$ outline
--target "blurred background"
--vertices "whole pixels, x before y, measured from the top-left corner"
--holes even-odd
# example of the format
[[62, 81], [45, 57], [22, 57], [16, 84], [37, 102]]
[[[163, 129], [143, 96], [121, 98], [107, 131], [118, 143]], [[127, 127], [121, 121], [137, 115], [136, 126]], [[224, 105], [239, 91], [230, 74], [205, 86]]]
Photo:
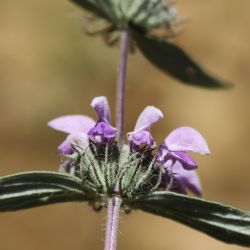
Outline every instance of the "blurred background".
[[[94, 96], [106, 95], [109, 99], [113, 113], [115, 100], [115, 86], [118, 56], [118, 48], [107, 48], [101, 39], [87, 37], [83, 32], [81, 17], [83, 13], [66, 0], [11, 0], [0, 0], [0, 175], [33, 170], [57, 170], [59, 163], [59, 157], [56, 148], [66, 135], [51, 130], [46, 125], [49, 120], [62, 115], [79, 113], [96, 116], [89, 104]], [[131, 131], [138, 116], [146, 105], [154, 105], [164, 111], [165, 119], [154, 126], [153, 131], [156, 141], [161, 142], [170, 131], [179, 126], [186, 125], [192, 126], [202, 132], [209, 144], [212, 153], [211, 157], [195, 156], [199, 163], [199, 174], [204, 188], [204, 197], [233, 205], [250, 211], [250, 137], [250, 29], [250, 2], [246, 0], [179, 0], [177, 6], [180, 17], [191, 17], [191, 22], [185, 25], [183, 33], [175, 40], [201, 63], [212, 73], [232, 81], [235, 85], [232, 90], [217, 91], [195, 88], [181, 84], [160, 72], [143, 58], [139, 52], [130, 57], [128, 80], [126, 110], [126, 131]], [[96, 214], [86, 204], [68, 203], [12, 213], [0, 214], [0, 250], [57, 250], [88, 250], [103, 249], [105, 222], [105, 211]], [[121, 219], [119, 242], [119, 250], [163, 249], [178, 250], [222, 249], [235, 250], [242, 248], [221, 243], [203, 234], [171, 221], [135, 210], [129, 216], [123, 215]]]

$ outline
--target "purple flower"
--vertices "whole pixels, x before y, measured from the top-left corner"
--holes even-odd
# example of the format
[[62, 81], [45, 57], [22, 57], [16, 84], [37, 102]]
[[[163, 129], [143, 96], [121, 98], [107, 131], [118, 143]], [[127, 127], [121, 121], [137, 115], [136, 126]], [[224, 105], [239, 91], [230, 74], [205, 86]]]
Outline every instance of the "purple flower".
[[[202, 190], [199, 178], [196, 172], [191, 170], [185, 170], [179, 162], [176, 162], [173, 166], [172, 168], [174, 172], [174, 178], [173, 191], [179, 192], [180, 193], [187, 194], [187, 190], [188, 190], [197, 195], [200, 196], [202, 195]], [[175, 187], [175, 181], [177, 185]]]
[[170, 190], [176, 192], [186, 194], [190, 191], [195, 194], [199, 196], [203, 195], [202, 194], [202, 190], [199, 178], [197, 174], [194, 170], [185, 170], [180, 162], [176, 161], [173, 165], [173, 160], [168, 160], [165, 164], [165, 168], [168, 170], [168, 174], [163, 175], [162, 183], [164, 187], [168, 187], [168, 185], [171, 185]]
[[162, 112], [158, 109], [152, 106], [147, 106], [140, 115], [137, 121], [133, 132], [128, 133], [128, 141], [132, 149], [137, 150], [151, 150], [155, 148], [156, 144], [150, 132], [150, 129], [152, 125], [163, 118], [163, 116]]
[[171, 132], [165, 139], [163, 143], [161, 144], [159, 152], [159, 160], [164, 163], [171, 158], [174, 162], [179, 161], [182, 165], [184, 169], [191, 170], [199, 167], [193, 158], [186, 153], [189, 152], [193, 152], [201, 154], [210, 154], [208, 146], [205, 140], [201, 134], [193, 128], [189, 127], [180, 127]]
[[54, 119], [47, 124], [52, 128], [65, 133], [69, 134], [65, 141], [58, 147], [59, 151], [64, 154], [72, 154], [74, 151], [74, 147], [79, 147], [77, 148], [84, 151], [89, 144], [89, 139], [90, 139], [97, 143], [107, 143], [109, 140], [114, 138], [116, 134], [116, 129], [110, 126], [110, 112], [108, 102], [106, 97], [97, 97], [92, 100], [91, 105], [95, 110], [98, 116], [98, 121], [96, 122], [91, 118], [87, 116], [83, 115], [72, 115], [64, 116]]
[[97, 97], [92, 100], [91, 105], [95, 110], [98, 116], [98, 120], [95, 126], [88, 131], [88, 136], [97, 143], [105, 144], [111, 141], [116, 136], [117, 132], [117, 130], [110, 125], [110, 111], [107, 99], [106, 97]]
[[[182, 193], [186, 194], [188, 189], [197, 195], [201, 195], [201, 187], [198, 176], [193, 170], [199, 166], [192, 157], [187, 154], [187, 152], [193, 152], [201, 154], [210, 154], [208, 146], [205, 140], [201, 134], [193, 128], [187, 127], [181, 127], [176, 129], [169, 134], [161, 145], [157, 156], [159, 161], [161, 162], [168, 173], [173, 172], [174, 176], [173, 175], [174, 181], [173, 190]], [[167, 185], [165, 177], [164, 185]]]
[[48, 125], [49, 126], [54, 129], [69, 134], [67, 138], [59, 145], [58, 149], [61, 153], [66, 154], [72, 154], [74, 150], [75, 149], [71, 146], [77, 144], [78, 145], [83, 149], [85, 149], [88, 145], [88, 138], [87, 133], [91, 127], [92, 127], [96, 124], [95, 123], [93, 119], [87, 116], [81, 115], [70, 115], [66, 116], [63, 116], [55, 119], [49, 122]]
[[[202, 135], [194, 129], [190, 127], [180, 127], [171, 132], [160, 146], [159, 149], [156, 153], [156, 159], [163, 169], [164, 174], [163, 176], [162, 183], [165, 188], [172, 182], [171, 178], [173, 178], [174, 185], [170, 189], [174, 191], [186, 194], [188, 189], [197, 195], [201, 195], [201, 187], [198, 176], [193, 170], [199, 166], [196, 162], [187, 152], [193, 152], [201, 154], [210, 154], [208, 146]], [[134, 151], [151, 150], [155, 148], [156, 144], [150, 132], [150, 129], [153, 124], [163, 118], [163, 115], [161, 111], [154, 107], [150, 106], [145, 108], [139, 117], [133, 132], [128, 133], [128, 140], [131, 147]]]

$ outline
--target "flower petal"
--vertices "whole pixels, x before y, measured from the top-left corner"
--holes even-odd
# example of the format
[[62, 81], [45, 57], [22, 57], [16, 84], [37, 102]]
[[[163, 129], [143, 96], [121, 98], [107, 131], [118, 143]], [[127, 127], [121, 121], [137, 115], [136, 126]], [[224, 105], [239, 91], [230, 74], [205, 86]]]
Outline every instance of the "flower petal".
[[153, 138], [149, 130], [152, 125], [158, 121], [163, 118], [163, 116], [162, 112], [158, 109], [152, 106], [147, 106], [140, 115], [136, 123], [134, 131], [127, 134], [128, 140], [131, 146], [136, 150], [142, 149], [146, 150], [150, 150], [154, 148], [156, 144], [155, 143]]
[[134, 132], [140, 130], [148, 129], [155, 123], [162, 119], [164, 116], [162, 112], [160, 110], [153, 106], [147, 106], [140, 115], [136, 123], [135, 127]]
[[153, 138], [150, 132], [146, 130], [141, 130], [143, 131], [135, 132], [128, 133], [128, 140], [133, 149], [137, 151], [141, 149], [148, 150], [150, 150], [154, 148], [156, 144], [155, 143]]
[[70, 134], [68, 137], [69, 143], [70, 141], [71, 146], [76, 147], [77, 147], [83, 151], [88, 147], [89, 143], [89, 136], [88, 138], [87, 134], [79, 133], [73, 133], [75, 134]]
[[169, 150], [163, 145], [162, 144], [159, 148], [158, 152], [156, 154], [156, 158], [159, 163], [166, 165], [167, 161], [171, 159], [169, 156], [171, 156], [171, 154]]
[[69, 134], [74, 133], [82, 132], [83, 133], [87, 133], [89, 129], [95, 125], [95, 121], [91, 118], [87, 116], [81, 115], [67, 115], [69, 116], [64, 116], [57, 118], [53, 120], [48, 123], [48, 126], [56, 130], [64, 132]]
[[198, 165], [196, 161], [190, 156], [187, 153], [183, 152], [171, 152], [172, 157], [177, 160], [181, 162], [184, 169], [188, 170], [192, 170], [198, 168]]
[[98, 121], [94, 127], [89, 130], [88, 135], [91, 139], [98, 143], [107, 143], [113, 139], [116, 135], [117, 133], [117, 129], [113, 128], [108, 122], [104, 121]]
[[58, 149], [59, 152], [63, 154], [68, 155], [73, 153], [73, 149], [72, 149], [70, 141], [69, 141], [67, 137], [59, 146]]
[[75, 133], [73, 134], [69, 134], [71, 135], [67, 136], [66, 140], [65, 140], [59, 145], [58, 150], [62, 153], [66, 155], [72, 154], [74, 151], [74, 147], [72, 147], [72, 145], [79, 148], [80, 149], [84, 151], [87, 147], [88, 145], [89, 139], [87, 135], [83, 133]]
[[181, 193], [185, 194], [187, 193], [187, 189], [199, 196], [201, 196], [202, 192], [202, 190], [199, 178], [196, 172], [191, 170], [185, 170], [180, 162], [177, 161], [172, 167], [173, 171], [175, 174], [174, 178], [175, 184], [174, 190], [178, 191]]
[[210, 151], [206, 142], [202, 135], [196, 130], [190, 127], [180, 127], [171, 132], [168, 136], [164, 141], [164, 145], [171, 151], [196, 152], [194, 153], [205, 154], [210, 154]]
[[104, 120], [110, 123], [110, 110], [107, 98], [103, 96], [99, 96], [101, 97], [96, 97], [92, 100], [91, 105], [95, 110], [98, 116], [98, 120]]
[[166, 146], [162, 145], [161, 145], [157, 153], [156, 154], [156, 158], [159, 163], [166, 165], [167, 161], [171, 160], [172, 162], [180, 161], [185, 169], [190, 170], [196, 169], [198, 166], [197, 162], [190, 156], [187, 153], [183, 152], [177, 152], [169, 151]]

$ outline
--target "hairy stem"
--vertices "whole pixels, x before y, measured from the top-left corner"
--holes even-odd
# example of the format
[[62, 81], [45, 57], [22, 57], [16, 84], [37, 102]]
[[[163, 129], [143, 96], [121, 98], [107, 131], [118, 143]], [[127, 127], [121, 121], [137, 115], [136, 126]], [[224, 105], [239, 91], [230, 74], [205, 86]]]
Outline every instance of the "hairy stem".
[[[120, 143], [123, 139], [124, 127], [125, 99], [125, 92], [126, 78], [127, 64], [130, 42], [130, 32], [129, 28], [126, 28], [121, 31], [120, 52], [119, 70], [117, 82], [116, 105], [116, 120], [117, 136]], [[119, 197], [115, 196], [109, 199], [108, 206], [108, 213], [106, 227], [105, 246], [105, 250], [116, 250], [117, 242], [117, 238], [119, 219], [120, 208], [122, 201]], [[114, 190], [117, 194], [119, 191], [119, 181], [118, 179], [115, 185]]]
[[120, 52], [119, 72], [118, 75], [117, 83], [116, 104], [116, 126], [119, 140], [122, 141], [123, 137], [124, 129], [124, 123], [125, 103], [125, 91], [126, 79], [127, 63], [129, 50], [130, 42], [130, 32], [129, 28], [125, 28], [125, 29], [121, 31]]
[[118, 197], [111, 197], [108, 203], [108, 216], [106, 226], [105, 246], [105, 250], [116, 250], [117, 242], [118, 227], [119, 221], [119, 216], [121, 203], [121, 199]]

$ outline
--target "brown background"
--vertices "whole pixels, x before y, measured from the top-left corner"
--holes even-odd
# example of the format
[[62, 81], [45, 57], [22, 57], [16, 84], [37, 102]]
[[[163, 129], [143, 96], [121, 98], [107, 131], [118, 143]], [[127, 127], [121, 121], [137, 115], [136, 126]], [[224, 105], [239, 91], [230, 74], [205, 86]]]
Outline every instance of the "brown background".
[[[78, 11], [65, 0], [12, 0], [0, 0], [0, 175], [29, 170], [56, 170], [59, 162], [56, 148], [65, 136], [46, 127], [46, 122], [55, 117], [66, 114], [82, 113], [94, 116], [89, 104], [94, 96], [107, 95], [114, 112], [114, 105], [118, 50], [107, 48], [100, 38], [90, 38], [83, 34]], [[250, 211], [250, 165], [249, 161], [250, 149], [250, 99], [250, 14], [250, 0], [179, 0], [178, 9], [181, 16], [193, 18], [186, 26], [182, 35], [177, 38], [176, 42], [186, 49], [211, 72], [223, 76], [236, 84], [231, 91], [212, 91], [186, 86], [164, 75], [152, 66], [138, 53], [130, 58], [126, 109], [126, 131], [131, 130], [139, 113], [147, 105], [155, 105], [165, 113], [165, 119], [152, 129], [158, 143], [173, 129], [182, 125], [193, 126], [204, 134], [212, 151], [212, 157], [197, 156], [200, 165], [199, 172], [203, 185], [205, 198], [226, 202]], [[96, 214], [85, 204], [72, 203], [51, 206], [13, 213], [0, 214], [0, 250], [57, 250], [65, 250], [102, 249], [105, 224], [105, 213]], [[237, 250], [241, 247], [226, 245], [177, 223], [137, 211], [127, 216], [122, 216], [120, 230], [119, 249], [139, 250], [144, 249], [194, 250], [219, 249]]]

